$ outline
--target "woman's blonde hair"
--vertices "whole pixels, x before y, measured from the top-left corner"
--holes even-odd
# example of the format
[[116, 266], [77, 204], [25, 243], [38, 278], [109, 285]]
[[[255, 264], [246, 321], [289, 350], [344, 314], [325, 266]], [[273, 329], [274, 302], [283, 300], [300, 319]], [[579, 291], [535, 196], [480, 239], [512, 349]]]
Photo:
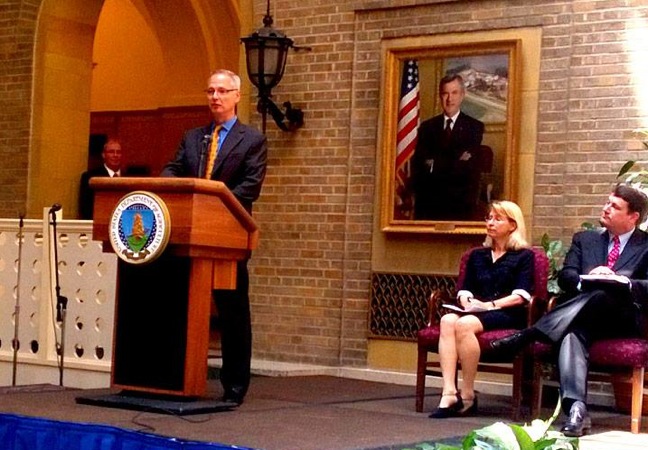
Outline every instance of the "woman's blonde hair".
[[[526, 228], [522, 211], [516, 203], [509, 201], [496, 201], [491, 203], [489, 210], [489, 213], [493, 213], [500, 216], [505, 217], [512, 221], [516, 224], [516, 228], [510, 235], [506, 247], [507, 250], [518, 250], [524, 248], [529, 248], [530, 246], [527, 240]], [[484, 242], [484, 247], [492, 247], [493, 243], [491, 237], [487, 236]]]

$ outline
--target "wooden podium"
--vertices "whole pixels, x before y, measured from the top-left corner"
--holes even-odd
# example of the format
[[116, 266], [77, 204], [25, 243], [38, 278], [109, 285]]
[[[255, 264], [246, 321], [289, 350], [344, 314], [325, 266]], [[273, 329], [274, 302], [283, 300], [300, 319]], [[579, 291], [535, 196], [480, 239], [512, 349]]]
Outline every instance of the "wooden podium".
[[136, 392], [165, 395], [187, 399], [203, 397], [206, 392], [210, 310], [213, 289], [234, 289], [236, 285], [236, 261], [247, 258], [258, 243], [258, 229], [255, 222], [224, 184], [216, 181], [188, 178], [124, 178], [93, 178], [89, 184], [95, 191], [93, 239], [103, 241], [103, 250], [109, 253], [113, 251], [110, 241], [111, 216], [115, 207], [123, 197], [138, 190], [154, 194], [162, 200], [168, 209], [170, 220], [170, 231], [167, 247], [157, 259], [148, 263], [134, 264], [119, 259], [111, 379], [111, 387]]

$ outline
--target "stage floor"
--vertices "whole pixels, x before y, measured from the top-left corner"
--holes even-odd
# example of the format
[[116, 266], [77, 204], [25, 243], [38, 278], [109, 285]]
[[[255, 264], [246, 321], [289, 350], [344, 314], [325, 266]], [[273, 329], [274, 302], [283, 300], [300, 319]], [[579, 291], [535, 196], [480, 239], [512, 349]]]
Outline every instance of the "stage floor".
[[[108, 394], [109, 390], [77, 390], [45, 385], [30, 387], [0, 388], [0, 412], [65, 421], [108, 425], [183, 439], [226, 444], [268, 450], [333, 450], [391, 448], [464, 435], [471, 430], [500, 420], [509, 421], [510, 398], [488, 395], [481, 395], [479, 416], [445, 420], [432, 420], [424, 413], [414, 412], [414, 387], [324, 376], [264, 377], [254, 376], [246, 402], [236, 410], [213, 413], [180, 416], [82, 404], [75, 402], [78, 396]], [[582, 440], [581, 450], [633, 450], [647, 447], [648, 435], [632, 436], [629, 432], [629, 416], [606, 409], [592, 410], [595, 435]], [[439, 390], [431, 387], [426, 398], [426, 412], [437, 404]], [[217, 399], [220, 394], [219, 381], [209, 380], [209, 398]], [[645, 420], [643, 425], [648, 433], [648, 424]], [[551, 413], [548, 408], [544, 413], [548, 417]]]

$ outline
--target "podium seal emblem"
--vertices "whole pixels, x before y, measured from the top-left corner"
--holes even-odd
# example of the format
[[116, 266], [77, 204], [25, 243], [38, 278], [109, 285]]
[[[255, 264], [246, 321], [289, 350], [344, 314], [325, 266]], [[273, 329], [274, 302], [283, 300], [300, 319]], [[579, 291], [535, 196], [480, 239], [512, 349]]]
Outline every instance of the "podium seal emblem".
[[161, 255], [168, 243], [171, 228], [169, 211], [163, 200], [155, 194], [144, 191], [135, 191], [124, 196], [113, 210], [109, 224], [109, 234], [111, 246], [119, 258], [128, 263], [135, 264], [142, 264], [151, 262]]

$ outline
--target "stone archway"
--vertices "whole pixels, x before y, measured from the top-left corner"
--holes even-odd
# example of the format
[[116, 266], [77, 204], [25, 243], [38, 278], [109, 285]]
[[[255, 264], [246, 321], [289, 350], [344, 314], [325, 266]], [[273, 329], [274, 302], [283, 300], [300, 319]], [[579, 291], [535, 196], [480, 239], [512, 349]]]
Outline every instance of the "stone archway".
[[[38, 18], [34, 63], [31, 138], [27, 190], [27, 216], [35, 218], [42, 217], [44, 207], [57, 203], [64, 205], [64, 217], [76, 218], [79, 176], [86, 168], [92, 102], [93, 58], [96, 31], [106, 0], [69, 0], [65, 2], [43, 0]], [[250, 22], [251, 0], [241, 0], [247, 8], [242, 8], [237, 0], [229, 0], [219, 3], [207, 0], [181, 0], [174, 2], [155, 2], [149, 0], [109, 0], [130, 3], [141, 15], [143, 24], [149, 27], [161, 50], [165, 73], [158, 75], [164, 79], [163, 97], [157, 99], [160, 106], [196, 104], [204, 99], [195, 96], [210, 69], [223, 66], [244, 68], [238, 43], [243, 22]], [[133, 103], [131, 94], [124, 94], [123, 109], [137, 109], [137, 98]], [[105, 80], [99, 89], [111, 90]], [[125, 74], [133, 68], [124, 68]], [[120, 92], [111, 92], [116, 97]]]
[[52, 0], [44, 0], [40, 11], [37, 28], [34, 61], [32, 125], [28, 183], [27, 215], [31, 217], [41, 217], [43, 207], [59, 202], [66, 207], [76, 198], [76, 189], [71, 182], [71, 174], [80, 172], [84, 164], [81, 156], [86, 152], [88, 140], [90, 97], [89, 91], [92, 73], [92, 45], [96, 25], [104, 0], [71, 0], [63, 3]]

